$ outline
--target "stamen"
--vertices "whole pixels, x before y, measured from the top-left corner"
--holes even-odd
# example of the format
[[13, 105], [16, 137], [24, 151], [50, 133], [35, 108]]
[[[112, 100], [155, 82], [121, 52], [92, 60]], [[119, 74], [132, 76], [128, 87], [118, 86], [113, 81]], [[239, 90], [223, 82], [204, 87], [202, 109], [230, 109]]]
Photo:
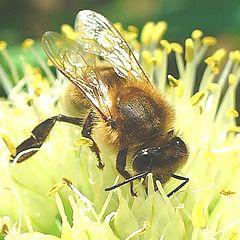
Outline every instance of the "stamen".
[[78, 34], [74, 30], [71, 26], [67, 24], [63, 24], [61, 27], [61, 32], [67, 36], [69, 38], [73, 40], [74, 40], [76, 39]]
[[168, 54], [172, 51], [172, 47], [171, 44], [166, 40], [164, 39], [160, 41], [160, 43], [164, 48]]
[[237, 118], [239, 115], [238, 111], [234, 109], [231, 109], [226, 112], [226, 116], [230, 118]]
[[28, 49], [34, 45], [34, 40], [29, 38], [28, 38], [24, 40], [22, 44], [22, 48], [24, 49]]
[[209, 36], [207, 36], [202, 39], [202, 44], [205, 45], [209, 46], [213, 46], [217, 43], [217, 39], [215, 37]]
[[205, 96], [205, 92], [201, 91], [200, 91], [196, 93], [191, 97], [191, 102], [193, 107], [194, 106], [200, 102], [203, 98]]
[[142, 30], [141, 35], [141, 40], [142, 44], [146, 45], [151, 43], [152, 38], [152, 34], [154, 30], [154, 22], [149, 22], [145, 24]]
[[193, 207], [192, 214], [192, 221], [194, 228], [205, 228], [206, 226], [207, 222], [205, 214], [205, 209], [202, 203], [200, 202], [196, 202]]
[[81, 137], [77, 139], [76, 138], [75, 145], [78, 146], [86, 146], [90, 147], [93, 146], [93, 141], [90, 139], [85, 137]]
[[175, 53], [176, 60], [177, 66], [177, 70], [178, 68], [180, 78], [183, 78], [185, 69], [184, 63], [182, 55], [183, 51], [183, 49], [181, 45], [177, 43], [171, 43], [172, 49]]
[[181, 81], [175, 78], [171, 75], [166, 76], [168, 77], [169, 82], [170, 86], [175, 88], [175, 87], [179, 86], [179, 81]]
[[[228, 132], [236, 133], [240, 133], [240, 127], [238, 126], [233, 126], [228, 128]], [[239, 146], [238, 147], [239, 149]]]
[[167, 29], [167, 23], [164, 21], [159, 21], [154, 27], [154, 29], [152, 33], [152, 41], [155, 42], [159, 41], [165, 33]]
[[174, 52], [182, 54], [183, 53], [183, 49], [181, 45], [177, 43], [171, 43], [171, 47]]
[[238, 50], [230, 52], [229, 57], [233, 62], [239, 63], [240, 61], [240, 51]]
[[7, 134], [1, 133], [2, 137], [3, 140], [10, 152], [13, 156], [16, 156], [16, 152], [17, 152], [15, 147], [9, 136]]
[[7, 43], [4, 41], [0, 41], [0, 52], [2, 55], [4, 59], [8, 65], [9, 68], [13, 78], [15, 84], [19, 81], [19, 77], [18, 74], [17, 69], [10, 56], [8, 53], [7, 48], [6, 50], [7, 46]]
[[186, 62], [191, 62], [193, 60], [194, 54], [194, 44], [192, 39], [188, 38], [187, 40], [186, 38], [185, 45], [185, 58]]
[[3, 41], [0, 41], [0, 52], [3, 50], [7, 48], [7, 42]]
[[199, 39], [202, 37], [203, 33], [201, 30], [197, 29], [193, 31], [191, 36], [194, 40], [198, 40]]

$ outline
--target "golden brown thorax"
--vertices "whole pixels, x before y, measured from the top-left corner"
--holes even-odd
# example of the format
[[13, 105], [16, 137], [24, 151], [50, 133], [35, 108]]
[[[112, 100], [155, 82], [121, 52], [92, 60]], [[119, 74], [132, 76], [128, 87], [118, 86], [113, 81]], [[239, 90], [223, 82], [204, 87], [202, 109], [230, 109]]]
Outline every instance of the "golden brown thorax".
[[[172, 129], [175, 115], [174, 110], [171, 106], [158, 91], [156, 91], [150, 83], [142, 82], [133, 78], [125, 79], [122, 78], [117, 75], [112, 67], [100, 67], [98, 70], [102, 80], [107, 82], [109, 86], [109, 92], [108, 94], [112, 103], [111, 109], [112, 117], [116, 124], [116, 128], [107, 125], [105, 121], [99, 116], [96, 121], [95, 131], [95, 135], [102, 136], [100, 140], [116, 148], [120, 148], [120, 145], [130, 146], [130, 150], [132, 149], [137, 150], [142, 147], [158, 146], [165, 142], [167, 137], [167, 133]], [[80, 90], [73, 85], [70, 85], [67, 91], [71, 91], [71, 94], [67, 94], [66, 100], [70, 104], [66, 104], [72, 107], [81, 114], [82, 109], [92, 109], [89, 103]]]

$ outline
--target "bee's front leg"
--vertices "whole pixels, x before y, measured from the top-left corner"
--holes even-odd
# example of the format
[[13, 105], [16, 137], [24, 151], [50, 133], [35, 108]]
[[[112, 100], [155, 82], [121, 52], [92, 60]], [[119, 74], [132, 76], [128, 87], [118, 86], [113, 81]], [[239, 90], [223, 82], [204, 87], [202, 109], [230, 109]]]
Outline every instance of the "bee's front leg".
[[100, 154], [100, 150], [97, 145], [95, 141], [93, 139], [91, 135], [92, 134], [92, 130], [94, 125], [94, 113], [92, 110], [88, 115], [83, 125], [82, 134], [82, 136], [88, 138], [92, 140], [93, 144], [90, 148], [92, 152], [94, 152], [95, 153], [97, 157], [98, 163], [97, 167], [100, 169], [103, 169], [104, 167], [104, 163], [101, 159]]
[[[131, 177], [131, 176], [127, 170], [125, 169], [126, 167], [126, 162], [128, 149], [126, 148], [120, 148], [120, 149], [117, 156], [116, 163], [116, 168], [119, 173], [126, 179], [132, 178]], [[130, 191], [132, 196], [136, 196], [136, 194], [133, 189], [133, 183], [131, 180], [130, 185]]]
[[83, 122], [82, 118], [71, 117], [60, 114], [59, 115], [49, 118], [42, 122], [33, 129], [30, 137], [17, 146], [16, 150], [16, 154], [15, 156], [11, 155], [11, 157], [10, 161], [13, 162], [16, 160], [17, 163], [24, 161], [36, 153], [42, 145], [46, 139], [56, 122], [65, 122], [80, 126], [82, 126]]

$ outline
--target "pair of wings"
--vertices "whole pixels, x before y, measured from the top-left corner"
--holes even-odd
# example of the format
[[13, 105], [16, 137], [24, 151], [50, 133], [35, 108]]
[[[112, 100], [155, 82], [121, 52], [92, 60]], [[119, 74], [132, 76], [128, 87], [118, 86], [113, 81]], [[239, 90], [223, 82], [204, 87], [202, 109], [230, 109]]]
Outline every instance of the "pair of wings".
[[148, 81], [147, 77], [139, 65], [125, 40], [110, 22], [106, 18], [99, 14], [89, 10], [83, 10], [78, 13], [75, 24], [75, 31], [77, 32], [77, 36], [76, 40], [72, 40], [61, 34], [53, 32], [47, 32], [43, 35], [42, 42], [44, 50], [57, 69], [61, 72], [77, 87], [78, 87], [89, 100], [105, 120], [111, 119], [111, 99], [109, 99], [108, 93], [109, 87], [106, 80], [101, 79], [101, 73], [99, 75], [96, 60], [97, 56], [102, 58], [112, 66], [117, 74], [123, 78], [127, 78], [130, 74], [136, 79], [140, 81]]

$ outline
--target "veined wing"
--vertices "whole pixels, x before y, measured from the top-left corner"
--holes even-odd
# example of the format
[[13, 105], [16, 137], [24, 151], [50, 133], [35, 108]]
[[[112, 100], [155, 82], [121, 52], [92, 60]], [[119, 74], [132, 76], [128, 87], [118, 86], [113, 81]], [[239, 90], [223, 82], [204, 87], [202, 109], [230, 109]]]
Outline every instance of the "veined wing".
[[89, 10], [83, 10], [78, 13], [76, 19], [75, 26], [75, 30], [77, 33], [77, 37], [76, 41], [80, 43], [83, 46], [83, 50], [89, 53], [95, 54], [103, 58], [114, 67], [115, 72], [121, 77], [127, 77], [131, 74], [137, 79], [141, 81], [148, 81], [148, 79], [140, 66], [134, 56], [128, 45], [121, 35], [109, 21], [104, 17], [100, 14]]
[[93, 105], [100, 113], [104, 120], [107, 120], [111, 118], [111, 114], [110, 110], [111, 106], [111, 101], [108, 95], [108, 86], [105, 81], [101, 79], [99, 75], [95, 64], [96, 56], [92, 54], [84, 52], [81, 45], [75, 41], [70, 39], [65, 36], [58, 33], [52, 32], [46, 32], [42, 38], [42, 44], [45, 51], [48, 56], [57, 69], [65, 75], [74, 85], [80, 89]]

